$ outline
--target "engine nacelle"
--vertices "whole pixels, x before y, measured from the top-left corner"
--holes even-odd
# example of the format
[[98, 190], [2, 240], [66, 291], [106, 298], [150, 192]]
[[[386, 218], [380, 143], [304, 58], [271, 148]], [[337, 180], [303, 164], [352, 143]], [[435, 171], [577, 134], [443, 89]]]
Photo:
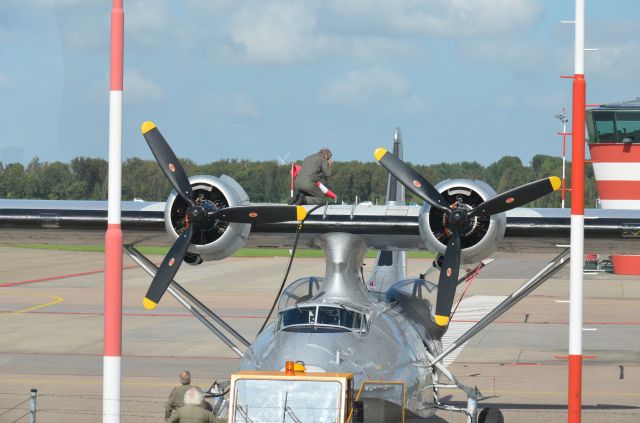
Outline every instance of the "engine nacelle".
[[[233, 254], [244, 245], [249, 236], [251, 224], [243, 223], [230, 223], [215, 220], [211, 222], [204, 228], [193, 235], [192, 242], [188, 252], [198, 255], [206, 261], [223, 259]], [[218, 177], [203, 175], [199, 175], [188, 178], [193, 190], [194, 198], [210, 212], [222, 208], [245, 205], [249, 203], [248, 196], [242, 187], [233, 179], [226, 175]], [[186, 226], [186, 215], [187, 203], [173, 190], [167, 200], [164, 214], [166, 231], [174, 241]]]
[[[467, 262], [476, 262], [489, 256], [496, 249], [496, 243], [503, 238], [506, 228], [506, 217], [505, 212], [488, 217], [477, 217], [471, 218], [461, 235], [462, 253], [462, 261]], [[472, 208], [495, 196], [496, 192], [485, 182], [477, 180], [473, 181], [460, 179], [440, 181], [435, 187], [451, 205], [460, 198], [465, 207]], [[425, 203], [420, 212], [419, 221], [419, 227], [422, 240], [429, 250], [444, 254], [450, 235], [447, 216], [441, 211]]]

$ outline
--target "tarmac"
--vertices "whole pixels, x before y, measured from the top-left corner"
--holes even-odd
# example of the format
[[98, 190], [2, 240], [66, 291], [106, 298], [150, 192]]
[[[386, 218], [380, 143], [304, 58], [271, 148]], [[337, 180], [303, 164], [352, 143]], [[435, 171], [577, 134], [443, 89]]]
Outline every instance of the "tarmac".
[[[103, 253], [19, 249], [0, 245], [0, 422], [28, 422], [30, 389], [37, 389], [37, 421], [42, 422], [102, 422]], [[464, 383], [477, 386], [484, 396], [478, 407], [499, 407], [508, 422], [566, 422], [569, 286], [567, 267], [470, 341], [449, 368]], [[215, 379], [224, 380], [238, 366], [239, 358], [167, 294], [157, 309], [149, 313], [141, 305], [151, 278], [125, 258], [123, 302], [123, 341], [121, 422], [163, 422], [163, 405], [182, 368], [191, 370], [195, 384], [208, 388]], [[583, 343], [584, 354], [582, 422], [640, 422], [640, 277], [600, 273], [585, 275]], [[249, 340], [254, 338], [280, 286], [287, 258], [229, 258], [222, 261], [182, 267], [175, 279], [220, 315]], [[503, 254], [481, 273], [464, 295], [509, 295], [552, 257], [548, 255]], [[325, 274], [323, 259], [295, 259], [288, 281], [304, 276]], [[409, 274], [417, 275], [430, 265], [430, 259], [409, 260]], [[439, 413], [435, 421], [464, 422], [462, 416]], [[453, 391], [445, 393], [447, 400], [460, 404], [465, 398]], [[372, 269], [372, 260], [368, 260], [366, 269]], [[162, 257], [150, 256], [157, 263]]]

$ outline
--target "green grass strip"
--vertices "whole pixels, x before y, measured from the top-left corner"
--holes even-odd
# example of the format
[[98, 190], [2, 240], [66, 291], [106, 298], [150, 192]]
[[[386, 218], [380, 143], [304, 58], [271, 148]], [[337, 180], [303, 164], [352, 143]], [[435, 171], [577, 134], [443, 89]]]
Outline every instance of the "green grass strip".
[[[37, 249], [63, 251], [98, 252], [104, 252], [104, 245], [70, 245], [48, 244], [4, 244], [5, 247], [9, 247], [29, 249]], [[242, 248], [233, 255], [235, 257], [289, 257], [289, 249], [285, 248]], [[298, 249], [296, 252], [296, 257], [305, 258], [320, 258], [324, 257], [324, 252], [319, 249]], [[170, 247], [138, 246], [135, 248], [144, 254], [149, 254], [166, 255]], [[432, 258], [436, 255], [430, 251], [407, 251], [407, 257], [412, 258]], [[377, 250], [368, 250], [366, 258], [375, 258]]]

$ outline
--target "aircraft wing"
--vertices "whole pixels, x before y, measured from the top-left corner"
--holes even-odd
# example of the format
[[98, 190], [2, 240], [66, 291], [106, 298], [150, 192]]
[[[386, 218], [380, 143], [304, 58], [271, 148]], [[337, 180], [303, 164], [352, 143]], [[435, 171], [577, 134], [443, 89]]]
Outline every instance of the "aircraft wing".
[[[102, 244], [107, 224], [107, 201], [9, 200], [0, 200], [0, 243], [9, 244], [25, 243]], [[361, 235], [376, 249], [426, 249], [420, 238], [418, 223], [420, 206], [374, 205], [331, 205], [320, 208], [308, 217], [300, 238], [300, 246], [314, 247], [316, 238], [324, 232], [346, 232]], [[506, 232], [503, 240], [498, 242], [498, 249], [503, 251], [534, 252], [569, 244], [570, 209], [556, 209], [516, 208], [506, 213]], [[638, 253], [640, 249], [640, 210], [586, 209], [585, 214], [585, 235], [586, 251], [597, 251], [602, 254], [611, 253]], [[126, 244], [168, 245], [172, 243], [165, 231], [164, 214], [165, 202], [122, 202], [122, 225]], [[254, 224], [246, 246], [271, 247], [290, 247], [293, 242], [297, 221], [272, 224]]]

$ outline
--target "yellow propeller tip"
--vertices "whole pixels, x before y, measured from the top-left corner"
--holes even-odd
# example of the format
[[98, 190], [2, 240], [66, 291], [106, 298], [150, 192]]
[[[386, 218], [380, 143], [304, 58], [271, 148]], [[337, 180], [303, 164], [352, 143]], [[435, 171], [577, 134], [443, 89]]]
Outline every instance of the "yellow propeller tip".
[[435, 315], [435, 321], [437, 325], [442, 327], [446, 326], [449, 322], [449, 318], [450, 317], [446, 316]]
[[382, 147], [381, 148], [377, 148], [374, 152], [374, 156], [377, 161], [380, 161], [383, 156], [389, 151]]
[[559, 189], [561, 186], [561, 180], [560, 178], [556, 176], [553, 176], [549, 178], [551, 184], [554, 191]]
[[145, 121], [141, 126], [141, 132], [144, 134], [153, 129], [157, 127], [156, 126], [153, 122], [149, 121]]
[[157, 304], [157, 303], [152, 301], [145, 297], [143, 300], [143, 304], [144, 308], [148, 310], [152, 310], [156, 308]]
[[301, 206], [296, 206], [296, 208], [297, 220], [302, 221], [307, 215], [307, 211], [305, 207]]

